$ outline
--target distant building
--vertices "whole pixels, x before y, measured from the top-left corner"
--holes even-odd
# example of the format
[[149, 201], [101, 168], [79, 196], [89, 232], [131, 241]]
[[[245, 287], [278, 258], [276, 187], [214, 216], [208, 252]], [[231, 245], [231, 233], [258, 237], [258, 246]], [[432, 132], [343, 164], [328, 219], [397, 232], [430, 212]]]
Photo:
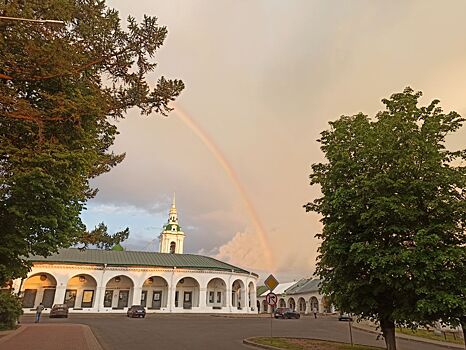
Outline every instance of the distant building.
[[71, 313], [101, 312], [106, 313], [125, 312], [131, 305], [144, 305], [148, 312], [183, 313], [257, 313], [256, 300], [256, 286], [258, 275], [210, 257], [183, 253], [184, 235], [179, 224], [176, 207], [174, 199], [169, 215], [168, 221], [160, 235], [159, 252], [125, 251], [118, 245], [112, 250], [87, 249], [83, 251], [76, 249], [61, 249], [58, 253], [46, 258], [38, 256], [29, 257], [34, 266], [25, 280], [14, 280], [13, 289], [22, 296], [24, 313], [30, 313], [41, 301], [48, 310], [54, 304], [68, 304]]
[[[287, 307], [297, 311], [303, 314], [311, 314], [314, 307], [318, 313], [331, 313], [335, 312], [334, 307], [328, 301], [328, 299], [319, 292], [320, 279], [304, 278], [296, 282], [280, 283], [273, 291], [278, 297], [278, 302], [276, 307]], [[257, 297], [257, 304], [259, 312], [264, 313], [270, 313], [275, 309], [266, 303], [266, 295], [269, 294], [269, 290], [265, 290], [259, 286]]]

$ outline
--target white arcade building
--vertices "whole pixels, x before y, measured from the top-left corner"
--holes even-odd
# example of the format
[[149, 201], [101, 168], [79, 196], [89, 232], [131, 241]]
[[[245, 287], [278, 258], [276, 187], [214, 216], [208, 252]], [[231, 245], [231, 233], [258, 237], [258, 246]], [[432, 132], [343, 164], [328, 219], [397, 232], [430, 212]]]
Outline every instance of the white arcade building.
[[47, 312], [53, 304], [67, 303], [71, 313], [124, 313], [130, 305], [144, 305], [148, 312], [181, 313], [257, 313], [256, 286], [258, 275], [240, 268], [209, 257], [183, 253], [184, 234], [179, 225], [174, 199], [168, 221], [159, 237], [159, 252], [87, 249], [82, 251], [78, 249], [61, 249], [57, 254], [47, 257], [34, 256], [29, 259], [34, 264], [26, 279], [15, 280], [13, 286], [16, 292], [22, 295], [24, 313], [30, 313], [42, 302]]

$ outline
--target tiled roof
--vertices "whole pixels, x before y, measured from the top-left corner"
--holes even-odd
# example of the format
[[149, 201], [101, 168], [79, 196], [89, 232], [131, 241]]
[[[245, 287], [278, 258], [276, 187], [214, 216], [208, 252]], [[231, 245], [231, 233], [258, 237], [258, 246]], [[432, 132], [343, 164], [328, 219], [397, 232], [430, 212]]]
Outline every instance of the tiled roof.
[[230, 271], [249, 274], [250, 272], [240, 268], [209, 257], [191, 254], [175, 254], [151, 252], [131, 251], [123, 251], [92, 249], [80, 250], [73, 247], [68, 249], [62, 249], [57, 253], [45, 258], [41, 256], [31, 256], [27, 259], [32, 262], [39, 262], [73, 264], [77, 263], [94, 265], [97, 264], [106, 264], [109, 266], [132, 266], [171, 267], [205, 270]]

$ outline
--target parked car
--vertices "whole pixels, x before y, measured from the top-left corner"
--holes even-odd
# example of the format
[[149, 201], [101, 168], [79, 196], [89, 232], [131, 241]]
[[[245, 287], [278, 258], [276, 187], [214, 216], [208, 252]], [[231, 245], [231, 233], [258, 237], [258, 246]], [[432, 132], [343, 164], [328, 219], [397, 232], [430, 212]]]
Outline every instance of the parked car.
[[351, 314], [347, 313], [342, 313], [344, 312], [340, 313], [338, 320], [341, 321], [353, 321], [352, 316], [351, 318]]
[[276, 318], [289, 319], [293, 318], [298, 319], [300, 318], [300, 314], [294, 310], [293, 310], [289, 308], [277, 308], [274, 313], [274, 317]]
[[68, 305], [64, 304], [55, 304], [51, 309], [49, 316], [51, 318], [58, 317], [62, 317], [67, 318], [68, 316]]
[[130, 307], [127, 312], [127, 317], [140, 317], [144, 318], [146, 315], [146, 311], [143, 305], [134, 305]]

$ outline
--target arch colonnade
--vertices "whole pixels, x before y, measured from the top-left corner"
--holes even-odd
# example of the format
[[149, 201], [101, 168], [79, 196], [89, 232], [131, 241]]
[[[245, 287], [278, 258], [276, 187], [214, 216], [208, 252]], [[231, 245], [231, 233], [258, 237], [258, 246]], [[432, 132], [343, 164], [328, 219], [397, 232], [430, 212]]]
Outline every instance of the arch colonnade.
[[13, 281], [15, 292], [22, 296], [23, 308], [25, 313], [31, 312], [41, 301], [47, 309], [56, 304], [67, 304], [72, 312], [99, 312], [106, 313], [125, 312], [131, 305], [142, 305], [146, 307], [147, 312], [186, 313], [257, 313], [256, 283], [257, 277], [251, 274], [229, 271], [194, 270], [184, 269], [115, 267], [99, 266], [43, 264], [35, 264], [26, 279]]

